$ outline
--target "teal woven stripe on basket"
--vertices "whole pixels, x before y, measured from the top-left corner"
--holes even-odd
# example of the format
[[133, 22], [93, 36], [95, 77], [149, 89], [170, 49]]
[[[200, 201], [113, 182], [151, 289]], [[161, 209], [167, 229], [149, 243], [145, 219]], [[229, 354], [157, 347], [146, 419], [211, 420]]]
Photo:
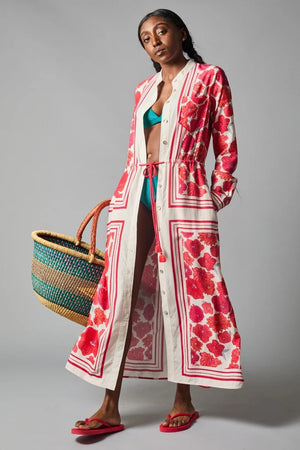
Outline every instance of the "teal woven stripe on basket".
[[78, 296], [74, 294], [62, 290], [43, 282], [36, 277], [32, 273], [32, 281], [33, 289], [41, 296], [47, 300], [57, 305], [62, 306], [74, 312], [84, 315], [88, 317], [92, 303], [92, 301]]
[[[86, 261], [76, 257], [59, 251], [48, 247], [35, 241], [34, 242], [34, 246], [33, 255], [37, 260], [50, 267], [62, 272], [67, 273], [71, 275], [79, 277], [83, 279], [98, 283], [101, 277], [104, 268], [100, 265], [95, 264], [91, 264]], [[76, 247], [77, 252], [79, 247]]]

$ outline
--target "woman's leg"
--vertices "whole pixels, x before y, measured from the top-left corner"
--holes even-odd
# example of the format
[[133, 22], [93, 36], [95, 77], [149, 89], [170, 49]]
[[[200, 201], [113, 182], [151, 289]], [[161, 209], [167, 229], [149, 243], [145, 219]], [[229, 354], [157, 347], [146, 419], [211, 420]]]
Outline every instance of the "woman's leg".
[[[185, 384], [177, 384], [177, 388], [174, 403], [173, 408], [170, 413], [171, 417], [172, 416], [179, 413], [187, 413], [192, 414], [196, 411], [193, 405], [192, 406], [190, 391], [190, 386]], [[190, 420], [188, 416], [179, 416], [170, 421], [168, 416], [163, 423], [164, 426], [168, 426], [173, 427], [184, 425], [186, 423]]]
[[[124, 351], [117, 382], [115, 390], [106, 389], [103, 402], [99, 410], [89, 418], [97, 417], [113, 425], [120, 425], [120, 416], [118, 406], [126, 357], [130, 346], [132, 327], [132, 313], [136, 303], [142, 275], [147, 255], [154, 239], [154, 231], [151, 210], [147, 209], [145, 205], [140, 203], [137, 222], [137, 237], [136, 256], [131, 307], [131, 312], [130, 316], [127, 336]], [[78, 421], [74, 426], [84, 429], [99, 428], [99, 422], [95, 421], [92, 421], [86, 424], [82, 421]]]

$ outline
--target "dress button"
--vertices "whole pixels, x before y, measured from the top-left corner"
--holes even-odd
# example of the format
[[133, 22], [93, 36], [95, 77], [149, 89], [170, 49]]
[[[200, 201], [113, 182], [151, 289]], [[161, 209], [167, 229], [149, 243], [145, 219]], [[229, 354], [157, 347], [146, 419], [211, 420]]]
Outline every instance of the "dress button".
[[163, 144], [166, 145], [168, 144], [168, 141], [167, 140], [163, 140]]
[[161, 210], [161, 206], [157, 206], [159, 207], [156, 209]]
[[168, 311], [164, 311], [164, 314], [167, 315], [168, 315]]
[[165, 295], [165, 291], [163, 289], [162, 294]]
[[170, 100], [167, 100], [166, 103], [170, 103]]
[[165, 272], [161, 269], [160, 268], [160, 273], [164, 273]]
[[162, 184], [159, 184], [159, 187], [162, 188]]

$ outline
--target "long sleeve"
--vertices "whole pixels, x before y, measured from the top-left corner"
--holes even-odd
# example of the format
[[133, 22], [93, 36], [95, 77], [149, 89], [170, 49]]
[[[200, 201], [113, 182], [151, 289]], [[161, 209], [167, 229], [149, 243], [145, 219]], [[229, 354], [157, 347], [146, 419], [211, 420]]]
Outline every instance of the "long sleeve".
[[237, 164], [237, 148], [232, 103], [230, 87], [226, 75], [222, 69], [218, 67], [214, 88], [215, 108], [213, 116], [213, 127], [212, 132], [213, 142], [213, 146], [215, 157], [215, 166], [212, 174], [211, 185], [211, 194], [216, 210], [219, 210], [230, 202], [238, 180], [232, 175], [236, 168]]

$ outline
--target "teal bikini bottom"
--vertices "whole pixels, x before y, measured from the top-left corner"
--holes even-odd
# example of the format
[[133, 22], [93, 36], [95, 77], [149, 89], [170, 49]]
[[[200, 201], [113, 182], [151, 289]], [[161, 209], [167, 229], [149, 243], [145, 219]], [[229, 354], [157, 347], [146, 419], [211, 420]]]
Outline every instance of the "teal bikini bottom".
[[[150, 189], [150, 184], [149, 177], [145, 177], [143, 187], [141, 196], [140, 200], [151, 212], [151, 208]], [[154, 198], [156, 202], [157, 183], [158, 175], [156, 174], [153, 178]]]

